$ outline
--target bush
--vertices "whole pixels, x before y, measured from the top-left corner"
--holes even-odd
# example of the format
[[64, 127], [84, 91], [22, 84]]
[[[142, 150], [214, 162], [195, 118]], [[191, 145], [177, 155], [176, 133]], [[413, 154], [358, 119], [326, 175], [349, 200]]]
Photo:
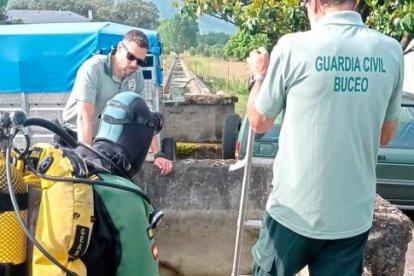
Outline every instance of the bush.
[[210, 57], [211, 55], [210, 49], [208, 47], [204, 48], [204, 49], [202, 53], [202, 55], [206, 57]]
[[211, 55], [214, 57], [222, 59], [226, 56], [223, 49], [224, 45], [220, 44], [216, 44], [216, 45], [211, 46], [210, 51], [211, 49]]
[[199, 44], [196, 49], [196, 54], [200, 55], [204, 55], [203, 54], [205, 48], [204, 44]]
[[194, 56], [195, 54], [196, 56], [196, 48], [194, 47], [190, 47], [189, 51], [188, 51], [190, 55]]

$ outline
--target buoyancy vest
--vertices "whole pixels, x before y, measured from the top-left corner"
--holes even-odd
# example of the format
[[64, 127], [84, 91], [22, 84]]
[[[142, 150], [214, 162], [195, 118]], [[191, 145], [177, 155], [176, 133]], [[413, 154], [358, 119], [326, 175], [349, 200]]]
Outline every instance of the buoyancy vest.
[[[140, 195], [134, 192], [106, 186], [94, 185], [95, 211], [95, 215], [96, 219], [89, 248], [85, 255], [81, 257], [87, 267], [88, 275], [113, 276], [152, 276], [159, 275], [158, 249], [154, 241], [154, 235], [149, 223], [149, 216], [153, 210], [152, 206]], [[96, 176], [101, 180], [134, 190], [141, 190], [138, 186], [128, 179], [106, 173], [100, 173]]]
[[[23, 181], [29, 184], [41, 184], [41, 198], [37, 220], [35, 238], [56, 260], [78, 275], [87, 275], [86, 266], [79, 257], [86, 252], [91, 237], [94, 218], [94, 203], [92, 186], [88, 184], [66, 181], [49, 180], [38, 177], [31, 172], [27, 171]], [[83, 160], [71, 150], [55, 148], [52, 144], [40, 143], [31, 147], [29, 156], [32, 163], [40, 173], [50, 176], [85, 178], [87, 174], [87, 169]], [[34, 246], [33, 251], [32, 276], [64, 276], [65, 272], [53, 263]]]

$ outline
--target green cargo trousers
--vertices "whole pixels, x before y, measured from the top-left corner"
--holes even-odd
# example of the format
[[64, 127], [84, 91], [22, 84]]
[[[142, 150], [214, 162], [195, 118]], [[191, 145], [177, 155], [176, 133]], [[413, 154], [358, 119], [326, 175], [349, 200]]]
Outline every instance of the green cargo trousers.
[[362, 274], [363, 266], [363, 259], [369, 231], [364, 233], [350, 238], [331, 240], [312, 239], [298, 234], [290, 230], [277, 222], [266, 212], [263, 218], [263, 222], [258, 242], [252, 249], [253, 261], [252, 274], [256, 276], [293, 276], [308, 264], [310, 276], [356, 276]]

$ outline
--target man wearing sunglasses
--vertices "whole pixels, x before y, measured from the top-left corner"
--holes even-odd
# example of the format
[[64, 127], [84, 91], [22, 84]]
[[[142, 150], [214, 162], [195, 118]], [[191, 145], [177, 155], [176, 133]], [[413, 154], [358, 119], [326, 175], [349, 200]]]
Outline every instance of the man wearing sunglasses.
[[[138, 30], [131, 30], [125, 34], [122, 40], [118, 44], [117, 48], [112, 50], [107, 56], [103, 55], [96, 55], [87, 60], [78, 71], [74, 86], [65, 107], [63, 114], [63, 125], [77, 132], [77, 136], [78, 140], [86, 143], [91, 144], [98, 131], [99, 124], [101, 115], [108, 101], [117, 94], [124, 91], [130, 91], [138, 93], [142, 92], [144, 88], [144, 81], [143, 74], [140, 67], [144, 65], [149, 46], [149, 41], [145, 34]], [[173, 166], [171, 161], [165, 158], [160, 149], [157, 136], [155, 136], [151, 144], [151, 149], [155, 154], [154, 164], [161, 170], [161, 174], [164, 175], [171, 173]]]
[[279, 138], [279, 148], [274, 164], [273, 190], [268, 200], [259, 239], [252, 249], [253, 261], [253, 275], [294, 275], [307, 265], [311, 275], [362, 275], [365, 248], [373, 218], [376, 183], [376, 162], [379, 144], [386, 145], [395, 134], [401, 99], [404, 72], [402, 48], [397, 41], [366, 27], [359, 14], [353, 11], [357, 0], [305, 0], [304, 5], [312, 30], [283, 36], [274, 48], [270, 56], [263, 47], [252, 51], [247, 61], [254, 77], [247, 108], [249, 120], [254, 131], [260, 133], [271, 128], [276, 117], [283, 111], [283, 122]]

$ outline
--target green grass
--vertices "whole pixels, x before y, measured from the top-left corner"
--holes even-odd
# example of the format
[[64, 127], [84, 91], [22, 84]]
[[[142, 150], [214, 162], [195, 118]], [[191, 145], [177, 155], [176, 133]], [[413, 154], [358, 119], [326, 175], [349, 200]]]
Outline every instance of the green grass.
[[185, 56], [184, 61], [197, 76], [203, 79], [204, 82], [209, 86], [213, 93], [220, 91], [222, 91], [237, 97], [238, 101], [235, 106], [235, 110], [242, 118], [245, 114], [248, 95], [246, 80], [246, 76], [247, 70], [244, 63], [226, 62], [212, 58], [208, 58], [196, 56]]
[[176, 56], [174, 55], [163, 55], [162, 58], [162, 62], [164, 71], [169, 71], [171, 69], [172, 65], [173, 62]]

